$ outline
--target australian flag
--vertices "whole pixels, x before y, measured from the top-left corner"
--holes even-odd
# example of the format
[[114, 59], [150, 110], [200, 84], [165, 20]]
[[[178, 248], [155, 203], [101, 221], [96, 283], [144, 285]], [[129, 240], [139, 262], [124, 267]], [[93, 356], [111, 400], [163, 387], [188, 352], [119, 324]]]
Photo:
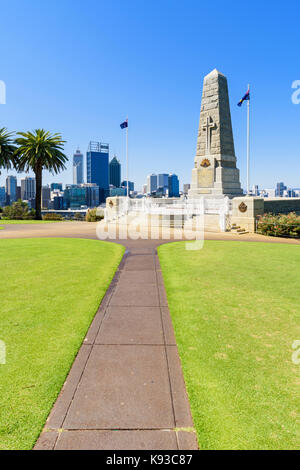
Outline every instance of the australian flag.
[[241, 100], [238, 102], [238, 106], [240, 106], [241, 107], [243, 102], [247, 100], [250, 100], [250, 89], [248, 89], [248, 90]]
[[128, 117], [125, 121], [120, 124], [121, 129], [127, 128], [128, 126]]

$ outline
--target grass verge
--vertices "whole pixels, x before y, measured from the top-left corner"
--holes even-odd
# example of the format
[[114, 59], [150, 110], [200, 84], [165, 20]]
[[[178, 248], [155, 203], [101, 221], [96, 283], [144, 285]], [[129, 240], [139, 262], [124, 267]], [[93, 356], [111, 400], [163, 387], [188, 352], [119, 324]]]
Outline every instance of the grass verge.
[[61, 388], [89, 326], [108, 287], [124, 251], [122, 246], [100, 240], [59, 239], [46, 239], [0, 240], [0, 253], [2, 281], [0, 288], [0, 339], [6, 343], [6, 364], [0, 365], [0, 394], [1, 398], [0, 417], [0, 449], [30, 449], [38, 436]]
[[295, 245], [221, 241], [206, 241], [203, 249], [198, 251], [186, 250], [184, 241], [159, 247], [159, 255], [171, 313], [195, 426], [197, 430], [199, 447], [204, 449], [299, 449], [299, 404], [300, 366], [292, 362], [293, 341], [300, 338], [300, 291], [299, 287], [300, 271], [300, 247]]
[[0, 219], [0, 225], [6, 225], [25, 224], [41, 224], [50, 223], [58, 223], [62, 221], [52, 220], [6, 220]]

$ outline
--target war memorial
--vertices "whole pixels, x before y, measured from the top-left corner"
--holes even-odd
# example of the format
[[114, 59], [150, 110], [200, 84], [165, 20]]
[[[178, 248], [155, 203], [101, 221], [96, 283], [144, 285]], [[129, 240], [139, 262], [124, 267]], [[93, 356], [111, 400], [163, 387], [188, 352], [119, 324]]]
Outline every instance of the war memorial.
[[143, 235], [155, 232], [155, 237], [159, 237], [157, 230], [165, 231], [162, 238], [168, 238], [168, 229], [177, 230], [179, 239], [183, 229], [187, 238], [198, 237], [200, 232], [216, 232], [235, 231], [240, 234], [256, 231], [257, 217], [269, 211], [274, 214], [300, 211], [300, 198], [292, 198], [285, 200], [278, 198], [265, 200], [264, 198], [245, 195], [241, 187], [239, 170], [237, 166], [232, 126], [227, 79], [222, 73], [215, 69], [204, 77], [196, 152], [191, 178], [191, 186], [187, 197], [175, 198], [145, 198], [141, 200], [122, 197], [109, 197], [106, 201], [105, 217], [104, 222], [107, 231], [111, 230], [112, 236], [116, 236], [116, 229], [122, 232], [122, 238], [126, 238], [129, 234], [127, 228], [134, 225], [135, 237], [139, 231]]

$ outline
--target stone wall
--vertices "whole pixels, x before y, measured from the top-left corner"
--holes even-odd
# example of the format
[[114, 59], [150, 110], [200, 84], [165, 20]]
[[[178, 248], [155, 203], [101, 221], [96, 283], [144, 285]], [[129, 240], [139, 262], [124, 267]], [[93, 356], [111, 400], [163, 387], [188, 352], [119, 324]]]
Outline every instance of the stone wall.
[[291, 212], [295, 212], [300, 215], [300, 198], [267, 198], [265, 199], [264, 200], [264, 212], [266, 213], [281, 214], [287, 214]]
[[293, 211], [300, 215], [300, 198], [282, 198], [266, 199], [259, 197], [237, 197], [232, 200], [233, 208], [231, 220], [231, 225], [235, 224], [250, 232], [256, 232], [256, 221], [260, 215], [267, 213], [277, 214], [287, 214]]

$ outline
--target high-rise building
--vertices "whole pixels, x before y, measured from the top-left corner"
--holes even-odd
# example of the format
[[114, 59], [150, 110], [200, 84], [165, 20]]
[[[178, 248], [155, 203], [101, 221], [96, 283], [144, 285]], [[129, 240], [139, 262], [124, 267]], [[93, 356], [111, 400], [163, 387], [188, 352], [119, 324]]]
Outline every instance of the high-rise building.
[[46, 209], [45, 210], [49, 209], [51, 197], [51, 193], [49, 185], [44, 185], [46, 186], [42, 186], [42, 209]]
[[114, 186], [115, 188], [119, 188], [121, 185], [121, 165], [118, 159], [117, 159], [115, 155], [114, 158], [110, 161], [109, 166], [109, 184]]
[[157, 189], [164, 194], [165, 194], [167, 189], [168, 189], [168, 174], [158, 174], [157, 179]]
[[17, 186], [16, 197], [17, 200], [21, 199], [21, 186]]
[[5, 187], [0, 187], [0, 207], [4, 207], [6, 204], [6, 192]]
[[278, 182], [280, 183], [277, 183], [276, 187], [276, 191], [275, 193], [277, 197], [281, 197], [283, 196], [283, 192], [288, 189], [287, 188], [284, 184], [283, 182]]
[[147, 193], [153, 193], [157, 188], [157, 176], [156, 174], [152, 174], [147, 176]]
[[[130, 181], [128, 181], [128, 184], [129, 194], [134, 191], [134, 182]], [[127, 182], [125, 179], [123, 182], [122, 180], [121, 187], [125, 189], [125, 195], [127, 195]]]
[[82, 205], [83, 206], [87, 206], [86, 195], [86, 188], [81, 185], [82, 186], [72, 185], [66, 185], [64, 192], [63, 201], [64, 199], [64, 209], [69, 209], [67, 208], [76, 209], [80, 209]]
[[6, 194], [8, 197], [10, 205], [11, 204], [17, 200], [17, 178], [14, 176], [7, 176], [6, 181]]
[[36, 183], [35, 178], [31, 177], [26, 177], [22, 179], [21, 180], [21, 199], [23, 200], [27, 200], [27, 201], [35, 199], [36, 191]]
[[94, 208], [98, 206], [99, 204], [99, 187], [95, 184], [91, 183], [87, 183], [82, 185], [81, 186], [85, 188], [86, 194], [86, 205], [89, 207]]
[[179, 181], [178, 176], [174, 174], [170, 174], [168, 177], [168, 196], [171, 197], [179, 197]]
[[104, 202], [109, 193], [109, 144], [105, 144], [98, 142], [90, 142], [89, 147], [87, 153], [87, 183], [95, 183], [99, 188], [99, 201], [100, 203]]
[[61, 183], [51, 183], [50, 188], [51, 188], [51, 192], [56, 190], [61, 191], [63, 190], [63, 184]]
[[73, 156], [73, 184], [75, 185], [79, 185], [84, 183], [83, 172], [83, 155], [80, 151], [78, 148]]

